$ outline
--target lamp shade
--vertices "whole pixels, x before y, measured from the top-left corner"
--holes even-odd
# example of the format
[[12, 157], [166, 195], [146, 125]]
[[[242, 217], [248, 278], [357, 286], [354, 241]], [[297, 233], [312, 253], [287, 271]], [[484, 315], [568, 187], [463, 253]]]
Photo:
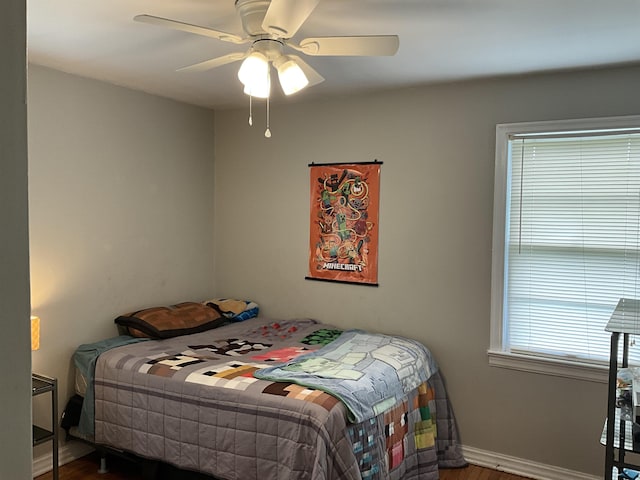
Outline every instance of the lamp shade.
[[40, 345], [40, 318], [36, 316], [31, 316], [31, 350], [34, 351], [39, 349]]
[[290, 95], [299, 91], [308, 85], [309, 81], [302, 69], [294, 60], [286, 56], [281, 56], [274, 64], [278, 72], [279, 80], [283, 91], [286, 95]]
[[257, 52], [253, 52], [243, 61], [238, 72], [238, 78], [244, 85], [251, 88], [255, 82], [259, 82], [260, 85], [268, 75], [269, 65], [267, 57], [261, 53]]
[[270, 79], [268, 74], [265, 79], [261, 82], [255, 81], [248, 85], [245, 85], [244, 89], [244, 93], [251, 96], [259, 98], [268, 98], [270, 94]]

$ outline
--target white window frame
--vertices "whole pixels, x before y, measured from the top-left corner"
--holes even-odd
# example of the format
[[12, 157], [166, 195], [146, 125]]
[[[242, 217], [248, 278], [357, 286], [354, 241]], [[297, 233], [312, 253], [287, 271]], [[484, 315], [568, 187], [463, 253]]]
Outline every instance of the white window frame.
[[607, 365], [596, 364], [583, 361], [560, 360], [543, 356], [518, 354], [509, 351], [503, 344], [504, 320], [503, 316], [504, 298], [506, 222], [509, 172], [509, 140], [512, 135], [558, 132], [604, 131], [614, 129], [640, 129], [640, 115], [637, 116], [611, 117], [499, 124], [496, 127], [496, 147], [494, 189], [491, 298], [490, 345], [488, 352], [489, 364], [493, 366], [545, 374], [605, 383], [607, 382]]

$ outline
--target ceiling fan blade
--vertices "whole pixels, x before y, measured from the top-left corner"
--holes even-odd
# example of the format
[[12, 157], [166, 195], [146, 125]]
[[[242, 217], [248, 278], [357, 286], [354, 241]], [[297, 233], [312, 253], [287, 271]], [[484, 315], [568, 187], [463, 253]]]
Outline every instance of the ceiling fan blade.
[[243, 38], [237, 35], [209, 28], [160, 17], [145, 14], [134, 16], [134, 20], [139, 22], [166, 27], [173, 29], [208, 37], [237, 44], [247, 43], [249, 39]]
[[244, 59], [248, 53], [238, 52], [234, 53], [208, 60], [195, 64], [177, 69], [176, 71], [204, 71], [208, 70], [230, 63]]
[[282, 38], [292, 38], [318, 4], [320, 0], [272, 0], [267, 11], [262, 24], [263, 29], [267, 32]]
[[296, 63], [302, 70], [307, 78], [309, 82], [307, 86], [308, 87], [318, 84], [326, 80], [314, 69], [301, 58], [296, 55], [288, 55], [288, 57], [292, 58]]
[[333, 37], [321, 37], [307, 38], [301, 41], [299, 45], [287, 44], [293, 48], [308, 55], [317, 56], [390, 56], [395, 54], [399, 47], [399, 38], [395, 35], [387, 35], [383, 36], [355, 36]]

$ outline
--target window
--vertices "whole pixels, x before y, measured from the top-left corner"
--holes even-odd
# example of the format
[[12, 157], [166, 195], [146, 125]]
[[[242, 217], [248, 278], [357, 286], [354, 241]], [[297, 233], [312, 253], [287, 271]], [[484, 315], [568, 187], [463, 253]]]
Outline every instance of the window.
[[[640, 117], [613, 118], [498, 125], [496, 135], [496, 160], [494, 210], [490, 364], [556, 375], [604, 381], [611, 336], [604, 329], [620, 297], [640, 299]], [[631, 348], [629, 362], [640, 365], [640, 346]]]

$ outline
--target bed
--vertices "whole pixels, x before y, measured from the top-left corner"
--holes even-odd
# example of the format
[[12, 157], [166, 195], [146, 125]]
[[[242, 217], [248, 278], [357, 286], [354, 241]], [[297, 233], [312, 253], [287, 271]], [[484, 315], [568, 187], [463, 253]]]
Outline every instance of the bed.
[[454, 417], [437, 364], [426, 347], [412, 340], [357, 330], [344, 330], [310, 319], [275, 320], [257, 316], [257, 308], [249, 315], [222, 315], [213, 327], [209, 321], [199, 322], [194, 330], [181, 325], [145, 332], [137, 314], [118, 317], [117, 321], [127, 334], [78, 348], [73, 359], [86, 386], [78, 435], [97, 446], [127, 452], [141, 458], [161, 461], [182, 469], [201, 472], [223, 480], [309, 479], [313, 480], [400, 479], [438, 480], [440, 468], [465, 467]]

